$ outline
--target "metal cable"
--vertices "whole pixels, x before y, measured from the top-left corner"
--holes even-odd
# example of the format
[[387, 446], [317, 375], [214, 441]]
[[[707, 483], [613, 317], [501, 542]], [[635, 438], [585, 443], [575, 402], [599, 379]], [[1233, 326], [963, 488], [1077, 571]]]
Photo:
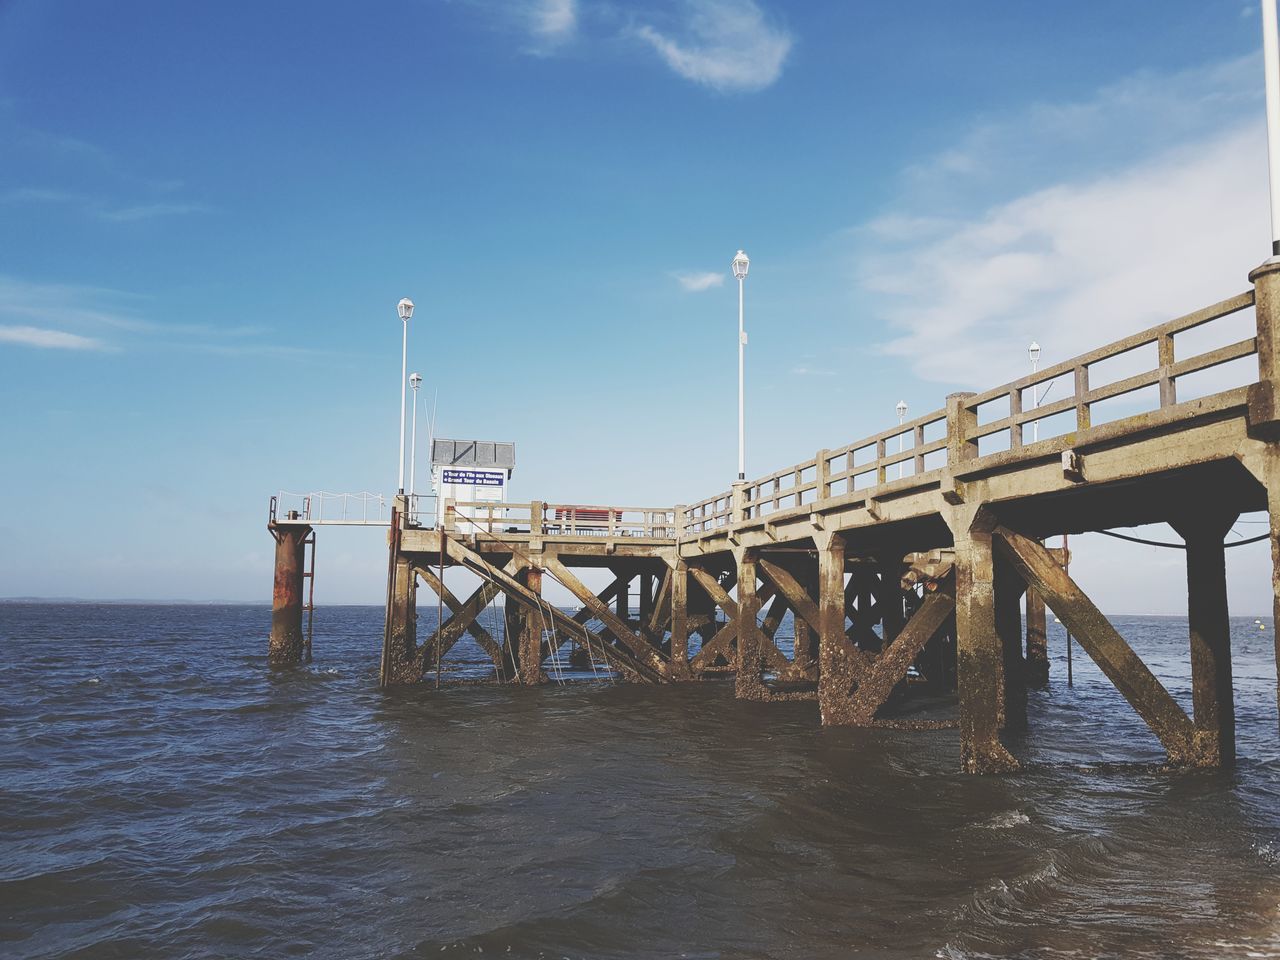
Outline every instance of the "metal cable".
[[[1102, 535], [1139, 544], [1152, 546], [1185, 550], [1187, 544], [1158, 541], [1130, 536], [1110, 531], [1093, 531]], [[1269, 539], [1270, 533], [1231, 543], [1224, 544], [1224, 548], [1232, 548]]]

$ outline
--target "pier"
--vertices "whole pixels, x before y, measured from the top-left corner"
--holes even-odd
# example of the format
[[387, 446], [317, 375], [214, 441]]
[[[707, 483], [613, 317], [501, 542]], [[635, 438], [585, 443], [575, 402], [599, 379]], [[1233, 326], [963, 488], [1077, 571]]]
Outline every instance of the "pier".
[[[441, 523], [425, 522], [405, 495], [396, 499], [385, 522], [389, 541], [387, 607], [380, 674], [382, 686], [413, 684], [435, 676], [452, 647], [466, 634], [492, 659], [494, 682], [547, 683], [547, 658], [573, 657], [634, 683], [669, 683], [731, 678], [738, 698], [755, 701], [815, 700], [822, 725], [937, 727], [945, 722], [904, 719], [891, 705], [918, 690], [956, 694], [962, 768], [974, 774], [1018, 769], [1001, 735], [1027, 727], [1027, 689], [1049, 683], [1044, 606], [1051, 610], [1159, 739], [1171, 764], [1214, 768], [1234, 761], [1235, 743], [1224, 537], [1242, 512], [1269, 512], [1273, 592], [1280, 612], [1280, 264], [1270, 261], [1253, 272], [1246, 292], [983, 392], [951, 394], [943, 408], [688, 504], [650, 507], [569, 504], [444, 501]], [[1052, 537], [1166, 522], [1184, 539], [1193, 707], [1189, 716], [1068, 573], [1067, 552], [1044, 545]], [[323, 520], [306, 510], [276, 515], [268, 523], [277, 545], [270, 657], [283, 664], [302, 658], [306, 544]], [[419, 637], [415, 624], [420, 580], [448, 615], [431, 636]], [[542, 599], [548, 578], [562, 585], [582, 607], [572, 615]], [[457, 567], [477, 575], [481, 585], [466, 598], [453, 595], [444, 580]], [[1212, 379], [1226, 368], [1256, 361], [1256, 375], [1220, 390]], [[502, 637], [481, 626], [478, 615], [499, 597], [505, 602]], [[788, 612], [795, 622], [793, 650], [780, 648], [775, 634]], [[609, 586], [593, 591], [579, 576], [584, 569], [609, 571]], [[1106, 371], [1144, 359], [1140, 372], [1108, 377]], [[1032, 398], [1056, 383], [1058, 400], [1036, 404]]]

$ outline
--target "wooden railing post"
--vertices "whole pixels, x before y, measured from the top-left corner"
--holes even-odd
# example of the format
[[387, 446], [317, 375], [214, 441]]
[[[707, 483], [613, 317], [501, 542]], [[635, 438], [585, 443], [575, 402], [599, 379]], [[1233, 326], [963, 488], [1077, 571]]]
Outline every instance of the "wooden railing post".
[[1176, 405], [1176, 384], [1171, 374], [1175, 360], [1173, 334], [1163, 333], [1157, 339], [1158, 368], [1159, 376], [1159, 394], [1161, 407]]
[[1091, 428], [1091, 416], [1090, 407], [1086, 399], [1089, 392], [1089, 370], [1087, 365], [1081, 364], [1074, 369], [1074, 382], [1076, 406], [1076, 428], [1079, 433]]
[[541, 536], [545, 531], [545, 502], [539, 501], [532, 501], [530, 504], [530, 533], [534, 536]]
[[[828, 451], [825, 447], [817, 452], [815, 460], [816, 465], [815, 480], [815, 501], [821, 501], [830, 497], [830, 466], [828, 460]], [[799, 493], [796, 497], [798, 507]]]
[[732, 487], [731, 497], [730, 520], [732, 524], [743, 523], [747, 518], [746, 500], [747, 496], [747, 483], [743, 481], [736, 481]]
[[687, 506], [683, 504], [677, 504], [674, 508], [674, 527], [673, 534], [674, 538], [678, 540], [683, 539], [684, 535], [686, 518]]
[[1014, 389], [1009, 392], [1009, 412], [1012, 423], [1010, 430], [1010, 449], [1019, 450], [1023, 445], [1023, 425], [1017, 421], [1023, 411], [1022, 404], [1022, 390]]
[[451, 498], [446, 498], [444, 502], [443, 527], [447, 531], [452, 532], [456, 532], [457, 527], [456, 522], [456, 511], [455, 500]]
[[1270, 436], [1280, 436], [1280, 263], [1272, 259], [1250, 272], [1249, 279], [1254, 285], [1256, 326], [1257, 330], [1256, 342], [1260, 381], [1249, 388], [1248, 421], [1251, 432], [1263, 431]]
[[969, 439], [969, 435], [977, 426], [977, 416], [976, 411], [969, 410], [966, 405], [968, 398], [976, 395], [972, 392], [958, 392], [948, 395], [946, 400], [947, 438], [948, 462], [949, 466], [955, 466], [964, 461], [975, 458], [978, 454], [978, 440]]

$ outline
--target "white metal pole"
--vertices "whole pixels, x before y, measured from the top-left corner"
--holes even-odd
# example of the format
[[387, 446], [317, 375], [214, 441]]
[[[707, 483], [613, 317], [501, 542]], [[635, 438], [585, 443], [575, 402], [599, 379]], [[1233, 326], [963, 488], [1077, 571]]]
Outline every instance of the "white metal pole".
[[398, 494], [404, 494], [405, 433], [405, 416], [407, 381], [407, 334], [408, 318], [403, 318], [402, 356], [401, 395], [398, 482]]
[[744, 374], [743, 358], [744, 352], [744, 318], [743, 298], [744, 278], [739, 277], [739, 321], [738, 344], [738, 480], [745, 481], [744, 398], [743, 378]]
[[411, 433], [410, 456], [410, 472], [409, 493], [411, 501], [415, 493], [416, 487], [416, 424], [418, 408], [417, 400], [418, 394], [418, 386], [416, 382], [413, 387], [413, 411]]
[[1263, 26], [1265, 93], [1268, 136], [1269, 173], [1271, 220], [1272, 257], [1280, 257], [1280, 37], [1277, 25], [1277, 0], [1261, 0]]

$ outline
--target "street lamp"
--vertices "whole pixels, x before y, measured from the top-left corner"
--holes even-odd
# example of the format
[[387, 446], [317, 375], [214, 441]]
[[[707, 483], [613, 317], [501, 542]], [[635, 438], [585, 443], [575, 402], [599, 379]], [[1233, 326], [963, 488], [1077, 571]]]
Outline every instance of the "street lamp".
[[416, 463], [416, 424], [418, 405], [417, 401], [419, 388], [423, 378], [416, 372], [410, 376], [409, 381], [413, 391], [413, 411], [411, 433], [410, 458], [410, 470], [409, 493], [411, 500], [415, 493]]
[[[1041, 349], [1039, 343], [1033, 340], [1028, 348], [1028, 355], [1031, 363], [1033, 375], [1037, 372]], [[1032, 410], [1038, 409], [1039, 398], [1038, 391], [1038, 384], [1033, 383], [1032, 387], [1033, 397]], [[1038, 419], [1032, 422], [1033, 430], [1033, 442], [1038, 442]]]
[[740, 249], [732, 262], [733, 275], [738, 280], [739, 292], [738, 370], [738, 481], [745, 481], [745, 458], [743, 392], [743, 353], [747, 340], [743, 322], [743, 312], [744, 281], [748, 273], [750, 261], [744, 251]]
[[398, 304], [398, 313], [403, 325], [402, 346], [402, 371], [400, 381], [401, 387], [400, 429], [398, 482], [398, 495], [404, 495], [405, 427], [405, 417], [407, 374], [407, 333], [408, 323], [413, 313], [414, 307], [413, 301], [404, 297]]
[[[900, 430], [898, 438], [899, 440], [899, 454], [903, 453], [904, 445], [904, 437], [901, 429], [908, 411], [908, 406], [905, 400], [900, 400], [896, 406], [896, 412], [898, 417]], [[899, 461], [898, 468], [899, 480], [903, 475], [903, 463]]]

